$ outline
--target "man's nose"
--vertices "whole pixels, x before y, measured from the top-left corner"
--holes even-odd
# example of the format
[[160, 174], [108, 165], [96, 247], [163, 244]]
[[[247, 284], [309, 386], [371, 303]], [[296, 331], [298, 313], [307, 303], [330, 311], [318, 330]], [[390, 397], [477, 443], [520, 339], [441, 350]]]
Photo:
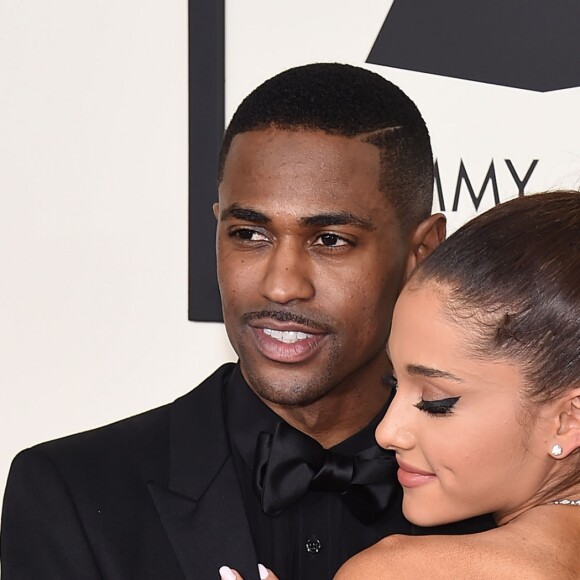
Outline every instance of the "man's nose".
[[308, 256], [308, 252], [297, 243], [290, 240], [285, 240], [276, 244], [269, 256], [260, 286], [260, 290], [263, 296], [275, 303], [286, 304], [294, 300], [309, 300], [314, 297], [315, 289], [311, 274], [311, 264]]

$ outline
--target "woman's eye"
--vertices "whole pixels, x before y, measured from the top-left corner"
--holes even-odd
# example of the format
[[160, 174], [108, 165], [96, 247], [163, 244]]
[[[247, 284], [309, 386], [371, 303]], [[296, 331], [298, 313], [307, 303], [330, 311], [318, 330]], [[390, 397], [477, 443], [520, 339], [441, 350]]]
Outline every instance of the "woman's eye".
[[452, 397], [438, 400], [427, 400], [421, 399], [421, 401], [415, 405], [416, 408], [431, 415], [444, 415], [451, 414], [453, 408], [459, 399], [461, 397]]
[[233, 238], [237, 238], [244, 241], [267, 241], [268, 239], [264, 234], [258, 231], [252, 229], [246, 228], [242, 228], [231, 231], [228, 235]]
[[330, 233], [324, 233], [319, 236], [314, 245], [322, 245], [326, 247], [337, 247], [344, 246], [349, 244], [349, 242], [340, 236], [336, 234]]

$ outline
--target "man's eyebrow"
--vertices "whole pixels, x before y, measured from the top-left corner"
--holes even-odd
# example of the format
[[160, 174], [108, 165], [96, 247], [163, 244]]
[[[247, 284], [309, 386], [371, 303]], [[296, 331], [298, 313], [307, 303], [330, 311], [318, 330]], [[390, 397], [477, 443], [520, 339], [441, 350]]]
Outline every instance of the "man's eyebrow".
[[406, 368], [408, 374], [414, 375], [418, 375], [427, 377], [432, 378], [441, 378], [450, 380], [456, 382], [463, 382], [463, 380], [449, 372], [430, 367], [419, 365], [409, 364]]
[[310, 227], [314, 226], [321, 227], [344, 225], [351, 225], [368, 231], [372, 231], [376, 229], [375, 225], [368, 219], [359, 217], [349, 212], [339, 212], [335, 213], [323, 213], [305, 217], [300, 219], [301, 226]]
[[243, 207], [236, 203], [235, 203], [225, 209], [220, 214], [220, 220], [222, 221], [231, 218], [261, 224], [267, 224], [271, 222], [271, 219], [263, 213], [253, 209]]

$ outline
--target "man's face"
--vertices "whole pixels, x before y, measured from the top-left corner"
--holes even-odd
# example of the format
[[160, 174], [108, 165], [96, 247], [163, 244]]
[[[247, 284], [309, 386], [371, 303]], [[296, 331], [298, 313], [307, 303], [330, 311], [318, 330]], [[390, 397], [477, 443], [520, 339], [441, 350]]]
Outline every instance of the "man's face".
[[378, 148], [354, 138], [332, 136], [316, 131], [266, 129], [236, 135], [227, 157], [215, 212], [218, 219], [217, 240], [218, 274], [225, 324], [231, 342], [240, 359], [242, 374], [261, 399], [280, 405], [308, 405], [332, 393], [338, 394], [379, 381], [387, 366], [385, 351], [394, 303], [401, 286], [409, 246], [402, 232], [394, 211], [379, 188], [380, 161]]

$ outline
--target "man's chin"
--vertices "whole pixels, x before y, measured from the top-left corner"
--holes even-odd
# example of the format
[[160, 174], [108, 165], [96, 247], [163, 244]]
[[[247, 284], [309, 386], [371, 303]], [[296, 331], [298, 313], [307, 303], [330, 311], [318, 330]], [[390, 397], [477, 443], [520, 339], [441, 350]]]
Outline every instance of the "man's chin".
[[[331, 389], [328, 385], [317, 382], [313, 383], [311, 376], [307, 378], [298, 373], [290, 373], [278, 372], [274, 374], [266, 373], [249, 373], [244, 373], [246, 380], [257, 396], [267, 404], [289, 407], [307, 406], [314, 403], [324, 397]], [[293, 376], [280, 376], [289, 374]]]

